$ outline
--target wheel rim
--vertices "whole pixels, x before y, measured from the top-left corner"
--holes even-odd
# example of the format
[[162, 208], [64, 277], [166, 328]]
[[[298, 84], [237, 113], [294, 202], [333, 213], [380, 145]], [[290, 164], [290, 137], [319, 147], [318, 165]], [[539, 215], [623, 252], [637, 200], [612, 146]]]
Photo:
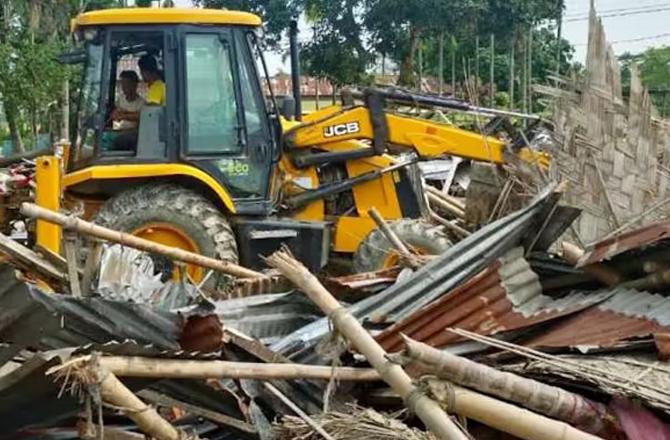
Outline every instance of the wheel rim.
[[[385, 258], [383, 262], [382, 269], [389, 269], [400, 265], [401, 257], [399, 252], [395, 249], [390, 249]], [[422, 256], [433, 255], [429, 250], [422, 247], [413, 246], [409, 246], [409, 249], [412, 254]]]
[[[200, 253], [200, 248], [194, 240], [181, 228], [173, 224], [162, 222], [155, 222], [144, 225], [132, 232], [132, 235], [168, 246], [174, 247], [194, 253]], [[201, 281], [204, 275], [203, 268], [188, 263], [186, 270], [189, 277], [195, 282]], [[173, 267], [172, 276], [172, 280], [179, 280], [180, 276], [179, 272], [176, 267]]]

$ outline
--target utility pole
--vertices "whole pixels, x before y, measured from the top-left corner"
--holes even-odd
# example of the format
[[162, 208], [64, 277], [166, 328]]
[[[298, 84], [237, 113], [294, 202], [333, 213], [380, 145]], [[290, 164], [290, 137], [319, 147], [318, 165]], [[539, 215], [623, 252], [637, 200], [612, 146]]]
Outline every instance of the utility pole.
[[489, 89], [490, 87], [490, 95], [489, 102], [490, 107], [494, 107], [495, 95], [495, 37], [493, 33], [490, 36], [490, 70], [489, 74], [490, 82]]
[[441, 96], [443, 94], [444, 78], [444, 32], [441, 32], [439, 38], [439, 48], [438, 69], [439, 73], [438, 78], [439, 83], [438, 86], [438, 92]]

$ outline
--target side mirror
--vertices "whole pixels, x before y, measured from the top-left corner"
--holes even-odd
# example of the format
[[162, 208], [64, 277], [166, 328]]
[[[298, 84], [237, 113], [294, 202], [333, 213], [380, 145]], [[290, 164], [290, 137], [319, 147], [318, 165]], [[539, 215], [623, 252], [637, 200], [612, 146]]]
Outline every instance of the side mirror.
[[287, 96], [282, 99], [280, 107], [280, 115], [288, 120], [292, 120], [295, 118], [296, 104], [295, 99], [291, 96]]

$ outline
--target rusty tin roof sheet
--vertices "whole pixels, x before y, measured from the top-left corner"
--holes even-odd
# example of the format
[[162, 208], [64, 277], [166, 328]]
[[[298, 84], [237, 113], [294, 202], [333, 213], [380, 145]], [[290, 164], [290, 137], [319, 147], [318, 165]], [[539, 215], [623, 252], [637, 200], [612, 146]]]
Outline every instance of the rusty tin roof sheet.
[[640, 228], [636, 230], [620, 234], [602, 241], [595, 244], [591, 250], [581, 257], [577, 266], [580, 267], [610, 259], [613, 257], [628, 251], [657, 243], [657, 242], [670, 239], [670, 221], [665, 221]]
[[525, 345], [548, 347], [614, 347], [636, 338], [649, 337], [657, 333], [666, 333], [670, 331], [670, 299], [660, 295], [626, 289], [614, 289], [609, 299], [597, 305], [566, 319], [542, 334], [526, 341]]
[[590, 293], [575, 293], [560, 299], [556, 299], [543, 295], [539, 279], [523, 256], [523, 250], [517, 247], [492, 264], [475, 278], [455, 289], [437, 301], [417, 311], [402, 321], [378, 335], [377, 340], [387, 351], [396, 351], [402, 348], [401, 333], [433, 346], [440, 347], [459, 341], [460, 337], [445, 331], [451, 326], [470, 330], [485, 335], [489, 335], [504, 331], [523, 328], [581, 310], [605, 299], [610, 294], [606, 292]]

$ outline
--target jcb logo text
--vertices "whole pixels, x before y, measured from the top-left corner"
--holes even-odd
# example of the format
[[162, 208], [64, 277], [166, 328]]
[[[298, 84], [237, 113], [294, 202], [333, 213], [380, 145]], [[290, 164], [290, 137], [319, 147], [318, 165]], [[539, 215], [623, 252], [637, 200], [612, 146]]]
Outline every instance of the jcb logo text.
[[342, 136], [348, 134], [356, 133], [360, 131], [359, 122], [350, 122], [346, 123], [329, 126], [324, 129], [324, 137]]

